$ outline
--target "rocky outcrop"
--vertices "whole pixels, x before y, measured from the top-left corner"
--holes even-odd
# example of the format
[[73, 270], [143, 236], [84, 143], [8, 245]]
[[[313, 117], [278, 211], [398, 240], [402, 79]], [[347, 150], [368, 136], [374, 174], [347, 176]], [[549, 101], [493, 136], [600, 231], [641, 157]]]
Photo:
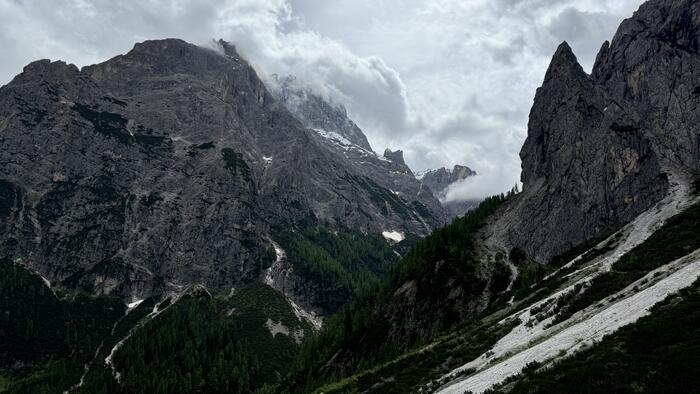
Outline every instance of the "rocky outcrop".
[[27, 66], [22, 73], [0, 89], [0, 244], [0, 255], [19, 260], [54, 283], [100, 293], [141, 298], [166, 289], [177, 290], [195, 282], [221, 290], [261, 277], [261, 251], [271, 247], [268, 238], [271, 227], [285, 228], [311, 222], [373, 233], [395, 228], [416, 234], [425, 234], [433, 227], [411, 205], [355, 168], [352, 161], [328, 144], [325, 137], [305, 127], [273, 98], [251, 67], [226, 42], [219, 42], [220, 52], [196, 46], [180, 40], [171, 39], [139, 43], [128, 53], [82, 70], [62, 62], [38, 61]]
[[447, 169], [444, 167], [438, 169], [426, 171], [426, 172], [419, 175], [419, 177], [423, 184], [429, 187], [438, 198], [444, 198], [447, 188], [451, 185], [472, 176], [478, 175], [477, 173], [468, 167], [456, 164], [452, 170]]
[[399, 150], [393, 151], [387, 148], [383, 153], [383, 157], [396, 164], [400, 166], [406, 166], [405, 159], [404, 161], [403, 151]]
[[265, 271], [264, 282], [282, 294], [294, 303], [307, 314], [314, 317], [331, 315], [336, 312], [352, 298], [352, 293], [348, 289], [340, 287], [335, 283], [310, 280], [297, 272], [287, 259], [285, 255], [281, 255], [275, 263]]
[[700, 93], [700, 45], [700, 5], [694, 0], [655, 1], [646, 2], [633, 17], [623, 22], [611, 43], [604, 43], [590, 76], [585, 73], [568, 45], [564, 43], [556, 51], [542, 86], [538, 89], [530, 117], [527, 140], [521, 151], [523, 191], [491, 226], [490, 234], [506, 247], [520, 247], [536, 260], [543, 262], [589, 239], [598, 237], [628, 222], [666, 195], [670, 182], [686, 182], [700, 172]]
[[461, 216], [478, 205], [479, 200], [447, 201], [446, 198], [447, 192], [449, 187], [454, 184], [470, 177], [478, 175], [477, 173], [468, 167], [460, 165], [455, 165], [453, 169], [441, 168], [427, 171], [417, 175], [418, 179], [425, 185], [431, 189], [433, 193], [441, 202], [447, 219], [449, 220]]

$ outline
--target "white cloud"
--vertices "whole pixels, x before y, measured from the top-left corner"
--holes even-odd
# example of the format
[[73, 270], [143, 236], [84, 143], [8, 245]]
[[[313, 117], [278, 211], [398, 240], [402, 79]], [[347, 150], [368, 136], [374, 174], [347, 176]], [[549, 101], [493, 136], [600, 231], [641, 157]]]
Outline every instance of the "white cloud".
[[263, 76], [292, 74], [315, 90], [345, 104], [376, 150], [404, 149], [407, 162], [416, 170], [458, 164], [467, 164], [481, 174], [453, 192], [451, 196], [489, 194], [509, 189], [519, 178], [520, 165], [518, 152], [526, 136], [527, 118], [536, 88], [540, 85], [552, 53], [562, 40], [568, 40], [584, 66], [589, 69], [603, 40], [611, 38], [619, 22], [637, 8], [641, 0], [579, 2], [570, 0], [339, 0], [322, 2], [314, 0], [185, 0], [128, 2], [69, 0], [0, 0], [0, 15], [4, 16], [0, 31], [3, 59], [0, 63], [0, 84], [9, 81], [28, 62], [41, 58], [62, 59], [80, 66], [101, 61], [129, 50], [137, 40], [177, 37], [202, 45], [217, 37], [232, 41]]
[[[503, 181], [499, 179], [498, 175], [507, 175], [500, 171], [495, 172], [491, 172], [489, 176], [483, 175], [478, 175], [461, 180], [449, 186], [444, 197], [444, 202], [456, 202], [477, 200], [481, 199], [485, 196], [491, 196], [509, 191], [511, 189], [504, 186]], [[515, 183], [509, 187], [515, 186]]]

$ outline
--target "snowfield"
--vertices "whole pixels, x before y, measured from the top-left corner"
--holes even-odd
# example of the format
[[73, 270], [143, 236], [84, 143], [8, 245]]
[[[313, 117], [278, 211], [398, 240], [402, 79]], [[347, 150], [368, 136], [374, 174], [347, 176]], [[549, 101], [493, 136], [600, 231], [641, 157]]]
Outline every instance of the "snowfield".
[[[608, 299], [615, 298], [616, 302], [604, 301], [575, 314], [565, 321], [549, 328], [555, 315], [538, 322], [534, 320], [527, 326], [534, 314], [530, 312], [535, 308], [551, 312], [558, 298], [574, 290], [577, 284], [585, 286], [598, 276], [610, 270], [613, 264], [629, 251], [646, 240], [667, 220], [696, 202], [698, 198], [692, 198], [689, 185], [671, 176], [671, 188], [668, 196], [615, 234], [594, 247], [599, 248], [614, 246], [612, 250], [594, 259], [587, 265], [565, 276], [569, 280], [566, 285], [546, 298], [517, 312], [502, 320], [500, 324], [517, 319], [521, 322], [488, 351], [476, 359], [443, 376], [440, 381], [454, 381], [441, 389], [439, 393], [462, 393], [466, 391], [481, 392], [511, 376], [518, 374], [527, 363], [534, 361], [543, 362], [571, 354], [613, 332], [624, 325], [630, 324], [647, 314], [649, 309], [668, 295], [690, 285], [700, 274], [700, 252], [696, 251], [649, 274], [639, 281]], [[477, 372], [454, 383], [457, 374], [473, 368]], [[569, 267], [581, 260], [583, 253], [563, 267]], [[642, 290], [638, 292], [630, 291], [634, 286]], [[660, 276], [653, 278], [655, 272], [662, 272]]]
[[142, 299], [140, 299], [128, 304], [127, 305], [128, 310], [131, 310], [135, 308], [139, 305], [145, 300]]
[[[353, 143], [338, 133], [317, 128], [311, 129], [313, 130], [322, 137], [329, 141], [332, 144], [344, 151], [345, 156], [348, 157], [348, 151], [354, 151], [358, 153], [363, 157], [369, 157], [391, 163], [391, 160], [370, 150], [368, 150], [360, 146]], [[360, 162], [360, 164], [372, 164], [368, 162]]]
[[393, 230], [394, 231], [386, 231], [382, 232], [383, 237], [389, 241], [394, 243], [398, 243], [404, 240], [406, 235], [402, 232], [397, 231]]

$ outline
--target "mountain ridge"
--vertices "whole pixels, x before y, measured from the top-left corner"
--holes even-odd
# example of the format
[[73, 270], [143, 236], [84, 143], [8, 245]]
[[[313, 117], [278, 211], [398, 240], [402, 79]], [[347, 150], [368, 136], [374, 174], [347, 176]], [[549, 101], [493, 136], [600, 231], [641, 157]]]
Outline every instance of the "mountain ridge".
[[131, 52], [82, 69], [61, 62], [37, 61], [0, 90], [1, 161], [11, 164], [0, 169], [4, 193], [12, 197], [0, 218], [0, 227], [7, 229], [0, 240], [0, 253], [21, 261], [53, 282], [105, 294], [115, 292], [126, 299], [146, 297], [155, 292], [200, 282], [216, 289], [259, 279], [272, 227], [304, 226], [310, 223], [374, 233], [395, 230], [421, 235], [443, 222], [441, 218], [422, 217], [411, 204], [370, 179], [314, 131], [307, 129], [273, 98], [255, 72], [228, 43], [220, 42], [224, 54], [174, 39], [138, 43]]

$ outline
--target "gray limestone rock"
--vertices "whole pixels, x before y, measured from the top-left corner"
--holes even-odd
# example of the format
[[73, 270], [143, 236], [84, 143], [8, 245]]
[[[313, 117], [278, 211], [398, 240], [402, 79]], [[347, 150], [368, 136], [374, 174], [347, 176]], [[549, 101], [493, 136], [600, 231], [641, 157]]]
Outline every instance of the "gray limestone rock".
[[468, 167], [456, 164], [452, 170], [443, 167], [435, 170], [430, 170], [418, 175], [418, 177], [422, 183], [430, 188], [435, 196], [440, 200], [448, 220], [461, 216], [478, 205], [479, 200], [447, 201], [445, 198], [449, 187], [454, 184], [470, 177], [478, 175], [477, 173]]
[[438, 198], [444, 198], [446, 190], [449, 186], [457, 182], [476, 175], [478, 174], [467, 166], [455, 165], [453, 169], [447, 169], [444, 167], [438, 169], [426, 171], [418, 176], [422, 183], [429, 187]]
[[59, 285], [81, 288], [92, 292], [142, 298], [156, 292], [181, 289], [194, 282], [223, 290], [261, 277], [261, 251], [269, 248], [270, 227], [290, 227], [310, 222], [374, 233], [393, 228], [420, 235], [429, 232], [440, 220], [429, 221], [418, 214], [409, 201], [399, 197], [358, 169], [340, 150], [330, 147], [326, 138], [307, 128], [270, 94], [253, 69], [226, 42], [219, 42], [220, 51], [199, 47], [178, 39], [139, 42], [129, 53], [83, 69], [60, 62], [42, 60], [29, 65], [7, 85], [0, 88], [0, 229], [0, 255], [18, 260]]
[[664, 196], [671, 180], [685, 182], [700, 173], [700, 45], [700, 3], [691, 0], [653, 1], [643, 4], [633, 17], [623, 22], [612, 41], [602, 46], [591, 75], [585, 74], [567, 43], [562, 44], [555, 54], [542, 86], [538, 89], [530, 117], [528, 137], [521, 151], [523, 191], [491, 226], [490, 232], [508, 247], [520, 247], [536, 260], [546, 262], [576, 245], [616, 229], [650, 207]]
[[[309, 90], [299, 87], [293, 76], [283, 78], [276, 77], [272, 93], [282, 103], [307, 127], [316, 131], [328, 147], [344, 157], [350, 166], [366, 178], [371, 189], [379, 188], [387, 190], [392, 194], [386, 196], [389, 204], [400, 211], [405, 210], [406, 215], [418, 219], [426, 230], [442, 226], [445, 221], [444, 209], [429, 189], [416, 180], [411, 170], [405, 163], [402, 150], [392, 151], [387, 148], [381, 157], [372, 150], [365, 135], [348, 116], [346, 110], [342, 105], [334, 104]], [[386, 229], [413, 232], [410, 228], [395, 227]]]

